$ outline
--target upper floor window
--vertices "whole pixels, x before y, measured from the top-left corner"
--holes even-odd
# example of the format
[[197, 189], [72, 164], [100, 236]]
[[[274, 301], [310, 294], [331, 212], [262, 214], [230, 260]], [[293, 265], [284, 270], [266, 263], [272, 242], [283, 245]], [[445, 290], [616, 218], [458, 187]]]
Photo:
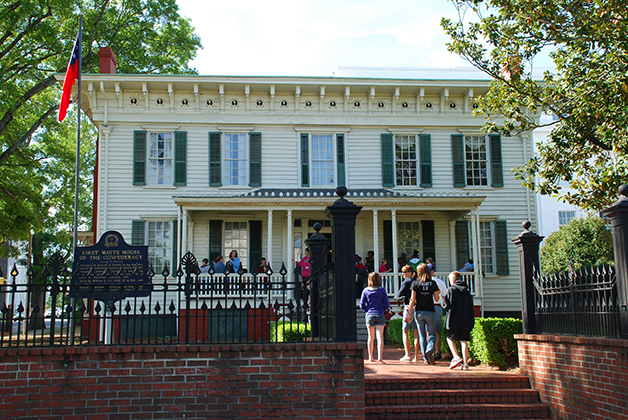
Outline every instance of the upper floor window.
[[560, 211], [558, 212], [559, 220], [559, 226], [562, 226], [568, 223], [568, 222], [576, 217], [576, 212], [574, 211]]
[[223, 169], [224, 173], [223, 175], [224, 185], [231, 186], [247, 185], [247, 161], [246, 138], [246, 134], [224, 134], [225, 139], [224, 144], [225, 156], [223, 162], [224, 166]]
[[333, 135], [311, 135], [311, 146], [312, 150], [311, 159], [312, 186], [323, 187], [335, 185], [334, 180], [334, 164], [335, 160], [334, 151], [334, 142]]
[[503, 187], [503, 174], [501, 150], [501, 137], [499, 134], [481, 135], [469, 135], [455, 134], [451, 136], [452, 148], [452, 155], [454, 187], [479, 186], [484, 186]]
[[335, 134], [315, 134], [301, 133], [300, 138], [301, 180], [301, 185], [305, 187], [332, 187], [345, 184], [345, 158], [344, 133]]
[[382, 164], [382, 186], [386, 187], [403, 186], [413, 186], [432, 187], [431, 152], [431, 135], [427, 134], [403, 134], [381, 133], [381, 140]]
[[418, 182], [417, 169], [417, 157], [416, 136], [412, 135], [395, 135], [395, 166], [396, 186], [416, 186]]
[[158, 131], [148, 133], [143, 130], [138, 130], [134, 132], [133, 145], [133, 185], [147, 185], [165, 186], [170, 185], [181, 186], [186, 185], [187, 177], [187, 132], [183, 131], [166, 132]]
[[148, 185], [172, 185], [173, 167], [174, 167], [173, 160], [174, 156], [173, 151], [173, 134], [169, 132], [165, 133], [160, 132], [158, 133], [150, 133], [148, 167]]
[[261, 186], [262, 171], [261, 173], [262, 137], [260, 132], [242, 133], [232, 133], [210, 132], [209, 137], [209, 186], [243, 186], [247, 185], [253, 187]]

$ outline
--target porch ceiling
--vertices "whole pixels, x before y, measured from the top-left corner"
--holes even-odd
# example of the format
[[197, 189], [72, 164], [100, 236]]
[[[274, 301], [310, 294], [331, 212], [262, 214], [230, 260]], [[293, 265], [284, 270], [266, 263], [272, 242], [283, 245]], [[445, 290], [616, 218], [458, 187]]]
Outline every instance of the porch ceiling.
[[[332, 205], [338, 198], [334, 189], [309, 189], [259, 189], [243, 192], [222, 191], [208, 194], [188, 194], [172, 197], [176, 204], [188, 210], [208, 210], [208, 207], [224, 209], [276, 209], [284, 207], [294, 210], [301, 208], [310, 210], [314, 207], [322, 208]], [[483, 202], [486, 196], [477, 195], [473, 192], [455, 193], [421, 192], [407, 192], [384, 189], [358, 189], [349, 191], [345, 198], [353, 203], [366, 209], [427, 210], [446, 211], [458, 218]]]

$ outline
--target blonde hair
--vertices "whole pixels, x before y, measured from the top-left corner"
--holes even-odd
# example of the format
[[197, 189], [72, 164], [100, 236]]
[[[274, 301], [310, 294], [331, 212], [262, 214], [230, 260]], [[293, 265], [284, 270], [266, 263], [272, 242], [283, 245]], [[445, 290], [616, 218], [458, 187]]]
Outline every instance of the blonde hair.
[[449, 274], [450, 283], [451, 282], [452, 278], [454, 283], [462, 278], [462, 276], [459, 271], [454, 271]]
[[369, 274], [368, 279], [368, 286], [374, 288], [380, 288], [381, 286], [380, 276], [377, 272], [373, 272]]
[[432, 279], [432, 276], [430, 268], [424, 263], [422, 263], [418, 265], [417, 270], [417, 278], [418, 278], [420, 282], [424, 282], [428, 281]]

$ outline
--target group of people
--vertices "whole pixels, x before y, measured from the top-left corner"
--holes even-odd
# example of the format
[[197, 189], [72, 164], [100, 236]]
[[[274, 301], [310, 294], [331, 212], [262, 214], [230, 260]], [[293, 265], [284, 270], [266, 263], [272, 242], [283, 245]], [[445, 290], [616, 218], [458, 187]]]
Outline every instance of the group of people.
[[[219, 274], [235, 273], [246, 272], [246, 269], [242, 265], [241, 260], [239, 259], [237, 250], [232, 250], [229, 254], [226, 264], [222, 255], [217, 256], [211, 266], [208, 258], [202, 258], [202, 264], [199, 268], [201, 273], [208, 273], [213, 266], [214, 273]], [[257, 273], [266, 273], [268, 266], [266, 258], [262, 257], [260, 261], [260, 265], [257, 269]]]
[[[453, 356], [449, 368], [453, 369], [460, 365], [462, 370], [468, 370], [468, 344], [474, 324], [473, 300], [468, 286], [458, 270], [449, 274], [449, 287], [440, 279], [434, 276], [435, 267], [432, 259], [427, 263], [418, 260], [418, 252], [400, 269], [404, 279], [396, 297], [404, 304], [402, 335], [405, 354], [399, 361], [418, 362], [420, 348], [423, 363], [432, 365], [442, 357], [439, 351], [440, 347], [442, 324], [442, 312], [446, 311], [447, 342]], [[379, 273], [373, 272], [368, 275], [368, 286], [362, 291], [360, 305], [365, 314], [365, 322], [368, 329], [368, 339], [367, 346], [369, 362], [385, 363], [383, 359], [384, 340], [383, 335], [386, 322], [385, 314], [390, 306], [387, 292], [381, 285]], [[414, 355], [412, 355], [409, 334], [411, 327], [414, 331]], [[378, 358], [374, 359], [374, 342], [377, 338]], [[461, 356], [457, 351], [455, 340], [461, 343]]]

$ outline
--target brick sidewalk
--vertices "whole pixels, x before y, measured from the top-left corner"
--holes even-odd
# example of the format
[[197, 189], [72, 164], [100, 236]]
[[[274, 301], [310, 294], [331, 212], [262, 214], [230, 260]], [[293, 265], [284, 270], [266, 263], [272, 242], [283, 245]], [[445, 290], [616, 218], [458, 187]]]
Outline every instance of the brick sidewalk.
[[[385, 346], [383, 358], [385, 364], [372, 363], [368, 362], [368, 354], [365, 349], [365, 377], [370, 378], [374, 377], [385, 378], [418, 377], [424, 376], [431, 377], [483, 376], [496, 375], [509, 375], [517, 372], [500, 371], [496, 369], [491, 369], [485, 366], [470, 366], [469, 371], [461, 371], [459, 367], [456, 369], [449, 369], [450, 359], [437, 361], [435, 365], [430, 365], [424, 364], [422, 360], [417, 363], [398, 361], [404, 354], [403, 347], [395, 344], [390, 344]], [[375, 347], [374, 356], [377, 357], [377, 350]]]

